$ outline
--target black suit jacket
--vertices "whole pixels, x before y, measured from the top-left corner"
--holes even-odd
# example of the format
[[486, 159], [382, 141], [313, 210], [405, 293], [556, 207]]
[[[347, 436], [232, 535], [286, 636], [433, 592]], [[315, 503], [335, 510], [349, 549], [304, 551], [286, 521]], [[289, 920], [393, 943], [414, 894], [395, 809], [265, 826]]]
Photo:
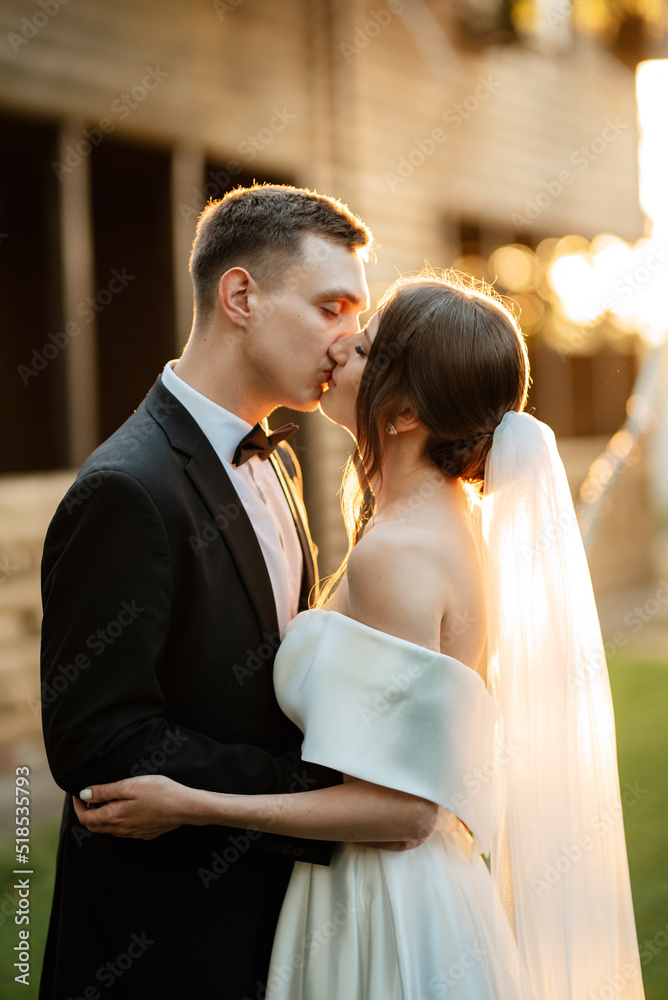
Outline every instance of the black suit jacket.
[[[272, 587], [259, 544], [245, 511], [209, 441], [188, 412], [158, 380], [144, 402], [125, 424], [90, 456], [58, 508], [47, 533], [43, 558], [42, 703], [45, 744], [54, 778], [67, 792], [57, 865], [57, 879], [40, 993], [41, 1000], [83, 996], [145, 997], [252, 998], [262, 995], [272, 935], [294, 858], [328, 864], [333, 845], [216, 827], [183, 827], [149, 842], [90, 834], [78, 824], [70, 797], [88, 784], [111, 781], [137, 773], [162, 773], [191, 786], [226, 792], [298, 791], [338, 783], [340, 774], [300, 761], [301, 732], [280, 712], [273, 689], [272, 668], [279, 637]], [[315, 577], [314, 552], [303, 515], [298, 465], [285, 443], [271, 459], [294, 513], [304, 552], [303, 608]]]

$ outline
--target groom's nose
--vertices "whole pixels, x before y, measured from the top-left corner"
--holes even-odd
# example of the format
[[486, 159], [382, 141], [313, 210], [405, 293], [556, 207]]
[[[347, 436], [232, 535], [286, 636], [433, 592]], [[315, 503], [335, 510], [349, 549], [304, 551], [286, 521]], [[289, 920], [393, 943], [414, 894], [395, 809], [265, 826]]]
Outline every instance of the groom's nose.
[[330, 357], [335, 361], [337, 365], [345, 364], [349, 353], [349, 343], [353, 333], [336, 340], [331, 346], [329, 350]]

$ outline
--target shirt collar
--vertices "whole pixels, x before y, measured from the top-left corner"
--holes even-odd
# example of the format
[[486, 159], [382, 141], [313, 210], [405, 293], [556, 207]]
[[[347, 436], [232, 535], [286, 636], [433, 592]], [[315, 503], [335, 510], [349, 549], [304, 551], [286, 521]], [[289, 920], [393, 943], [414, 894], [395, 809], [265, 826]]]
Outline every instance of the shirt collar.
[[164, 385], [188, 410], [209, 440], [220, 459], [229, 464], [240, 441], [252, 428], [250, 424], [235, 414], [227, 410], [199, 392], [180, 378], [174, 371], [172, 367], [177, 361], [168, 361], [162, 373], [162, 380]]

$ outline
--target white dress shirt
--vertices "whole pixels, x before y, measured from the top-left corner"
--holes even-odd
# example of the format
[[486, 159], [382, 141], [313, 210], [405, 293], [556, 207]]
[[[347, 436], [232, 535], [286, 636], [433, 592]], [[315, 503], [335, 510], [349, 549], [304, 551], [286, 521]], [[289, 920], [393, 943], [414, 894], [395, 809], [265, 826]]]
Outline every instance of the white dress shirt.
[[240, 440], [253, 428], [247, 422], [206, 397], [182, 380], [173, 370], [174, 361], [169, 361], [162, 372], [163, 384], [189, 412], [208, 439], [230, 478], [255, 531], [267, 566], [275, 600], [279, 630], [281, 638], [288, 623], [297, 614], [303, 567], [303, 555], [290, 509], [271, 462], [253, 456], [237, 469], [230, 463]]

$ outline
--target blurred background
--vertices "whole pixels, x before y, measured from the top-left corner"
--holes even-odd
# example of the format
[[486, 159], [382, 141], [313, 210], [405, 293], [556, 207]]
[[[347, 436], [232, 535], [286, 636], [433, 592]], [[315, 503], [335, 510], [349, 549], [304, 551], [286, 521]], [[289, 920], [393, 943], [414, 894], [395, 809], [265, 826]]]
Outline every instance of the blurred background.
[[[198, 214], [208, 200], [254, 180], [296, 184], [340, 197], [370, 225], [377, 243], [376, 259], [367, 269], [373, 301], [399, 273], [451, 266], [487, 279], [512, 303], [528, 340], [533, 372], [530, 406], [556, 433], [577, 505], [598, 598], [616, 708], [621, 778], [641, 955], [648, 999], [668, 996], [668, 899], [665, 711], [668, 704], [668, 307], [668, 5], [662, 0], [281, 0], [2, 0], [0, 6], [0, 391], [4, 431], [0, 448], [0, 788], [3, 823], [0, 996], [35, 995], [62, 795], [48, 777], [40, 738], [39, 635], [39, 564], [46, 525], [84, 458], [135, 410], [168, 359], [179, 356], [189, 332], [193, 304], [187, 262]], [[298, 450], [322, 573], [333, 572], [346, 546], [336, 495], [350, 439], [317, 413], [299, 417]], [[26, 989], [13, 982], [13, 781], [17, 765], [32, 768], [35, 872], [33, 985]]]

